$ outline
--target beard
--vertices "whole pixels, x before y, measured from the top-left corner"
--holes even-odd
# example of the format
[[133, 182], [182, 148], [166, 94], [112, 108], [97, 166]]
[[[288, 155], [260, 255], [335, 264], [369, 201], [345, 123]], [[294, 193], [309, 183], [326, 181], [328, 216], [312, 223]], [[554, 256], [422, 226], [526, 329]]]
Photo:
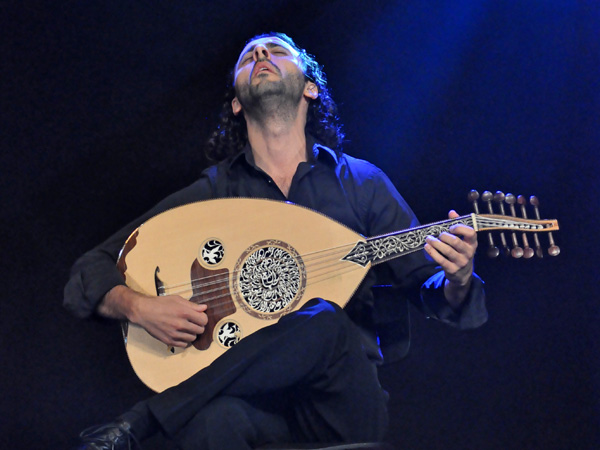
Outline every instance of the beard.
[[303, 97], [305, 83], [305, 79], [302, 73], [291, 74], [286, 77], [276, 81], [264, 80], [255, 85], [238, 83], [235, 87], [236, 95], [244, 111], [246, 118], [261, 123], [265, 123], [268, 119], [273, 119], [286, 121], [295, 119], [299, 103]]

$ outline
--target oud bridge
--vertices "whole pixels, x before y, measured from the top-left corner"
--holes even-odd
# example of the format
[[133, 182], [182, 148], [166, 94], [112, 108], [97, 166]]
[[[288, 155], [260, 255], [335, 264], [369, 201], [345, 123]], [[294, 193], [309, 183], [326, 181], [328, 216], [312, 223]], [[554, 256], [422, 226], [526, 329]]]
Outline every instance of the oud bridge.
[[[483, 202], [485, 210], [481, 212], [491, 214], [517, 218], [528, 219], [528, 210], [533, 213], [533, 219], [541, 220], [539, 209], [539, 199], [532, 195], [528, 199], [524, 196], [498, 191], [494, 194], [489, 191], [485, 191], [480, 195], [478, 191], [472, 189], [468, 195], [469, 201], [472, 205], [474, 213], [480, 214], [479, 199]], [[501, 254], [507, 257], [530, 259], [535, 255], [540, 259], [545, 255], [540, 242], [539, 233], [500, 232], [487, 232], [487, 239], [488, 247], [486, 253], [489, 258], [496, 258]], [[547, 253], [551, 256], [556, 256], [560, 253], [560, 249], [556, 244], [551, 231], [545, 233], [549, 242]], [[495, 242], [499, 237], [499, 247]], [[530, 237], [533, 241], [530, 246]], [[508, 208], [509, 214], [505, 213]]]

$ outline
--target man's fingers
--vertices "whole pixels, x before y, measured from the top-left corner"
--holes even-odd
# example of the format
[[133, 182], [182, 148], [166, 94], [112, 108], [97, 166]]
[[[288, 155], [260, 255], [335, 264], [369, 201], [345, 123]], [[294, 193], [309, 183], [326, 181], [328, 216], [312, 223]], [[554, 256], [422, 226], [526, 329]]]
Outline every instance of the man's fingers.
[[451, 246], [443, 242], [439, 239], [431, 236], [426, 237], [426, 243], [425, 249], [428, 253], [434, 260], [437, 263], [445, 270], [450, 269], [450, 267], [453, 262], [451, 257], [457, 253]]
[[198, 326], [205, 327], [208, 321], [208, 317], [206, 313], [202, 312], [192, 311], [193, 312], [189, 312], [183, 316], [187, 321]]
[[474, 253], [474, 249], [459, 238], [450, 234], [444, 233], [437, 238], [430, 236], [426, 237], [426, 244], [425, 249], [435, 262], [440, 265], [447, 275], [454, 275], [467, 266]]
[[427, 242], [435, 248], [438, 252], [451, 261], [457, 260], [466, 246], [466, 244], [458, 237], [448, 233], [443, 233], [436, 238], [431, 236], [427, 238]]
[[[457, 224], [450, 227], [450, 232], [454, 234], [462, 236], [466, 240], [470, 243], [473, 243], [477, 241], [477, 234], [474, 229], [468, 226], [461, 224]], [[459, 217], [459, 214], [455, 210], [451, 210], [448, 214], [449, 219], [453, 219]]]
[[202, 334], [205, 330], [205, 326], [203, 325], [199, 325], [189, 321], [185, 321], [181, 323], [181, 325], [176, 328], [176, 332], [185, 333], [189, 334], [194, 335]]
[[465, 240], [471, 241], [477, 238], [477, 234], [474, 229], [468, 226], [462, 224], [458, 224], [450, 227], [449, 232], [454, 235], [460, 236]]
[[205, 312], [209, 307], [205, 304], [197, 304], [189, 301], [180, 297], [175, 297], [181, 308], [179, 315], [184, 318], [191, 323], [203, 328], [205, 327], [208, 321], [208, 317]]
[[168, 345], [176, 347], [186, 347], [195, 340], [203, 333], [208, 322], [208, 317], [206, 313], [207, 305], [203, 304], [196, 304], [178, 296], [165, 296], [152, 298], [156, 301], [143, 304], [145, 307], [139, 323], [153, 336]]
[[476, 233], [473, 232], [474, 236], [467, 230], [473, 230], [465, 226], [465, 234], [462, 238], [456, 235], [448, 233], [443, 233], [439, 236], [439, 240], [448, 245], [454, 252], [449, 249], [446, 251], [440, 250], [451, 259], [456, 259], [457, 257], [464, 256], [468, 259], [471, 259], [474, 255], [477, 245]]

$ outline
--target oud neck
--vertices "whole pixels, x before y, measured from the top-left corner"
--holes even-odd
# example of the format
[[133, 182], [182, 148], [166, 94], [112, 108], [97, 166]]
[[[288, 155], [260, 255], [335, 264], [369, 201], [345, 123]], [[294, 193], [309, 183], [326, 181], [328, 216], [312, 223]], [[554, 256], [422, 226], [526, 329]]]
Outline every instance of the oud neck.
[[424, 247], [426, 236], [432, 236], [436, 237], [444, 232], [448, 232], [452, 226], [462, 224], [470, 227], [477, 231], [508, 230], [525, 232], [550, 231], [558, 229], [557, 220], [533, 220], [497, 215], [472, 213], [468, 215], [424, 225], [383, 235], [370, 238], [363, 242], [360, 242], [342, 259], [356, 263], [364, 267], [370, 263], [374, 265], [418, 251]]

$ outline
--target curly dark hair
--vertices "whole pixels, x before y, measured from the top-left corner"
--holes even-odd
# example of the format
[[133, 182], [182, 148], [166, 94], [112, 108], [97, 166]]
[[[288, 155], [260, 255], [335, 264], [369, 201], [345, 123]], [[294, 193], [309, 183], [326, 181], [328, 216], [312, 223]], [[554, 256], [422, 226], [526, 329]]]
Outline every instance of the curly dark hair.
[[[317, 99], [310, 101], [307, 117], [306, 131], [318, 141], [336, 151], [340, 152], [344, 136], [341, 123], [337, 114], [337, 107], [329, 92], [325, 73], [314, 57], [296, 45], [292, 39], [284, 33], [272, 32], [255, 36], [248, 40], [246, 44], [256, 39], [267, 37], [277, 37], [287, 43], [298, 52], [305, 65], [305, 78], [313, 82], [317, 85], [319, 92]], [[235, 96], [234, 79], [234, 70], [232, 70], [229, 79], [225, 95], [225, 99], [220, 112], [218, 125], [207, 142], [206, 154], [209, 159], [215, 161], [221, 161], [240, 152], [247, 143], [247, 132], [246, 123], [243, 115], [233, 115], [231, 103]]]

